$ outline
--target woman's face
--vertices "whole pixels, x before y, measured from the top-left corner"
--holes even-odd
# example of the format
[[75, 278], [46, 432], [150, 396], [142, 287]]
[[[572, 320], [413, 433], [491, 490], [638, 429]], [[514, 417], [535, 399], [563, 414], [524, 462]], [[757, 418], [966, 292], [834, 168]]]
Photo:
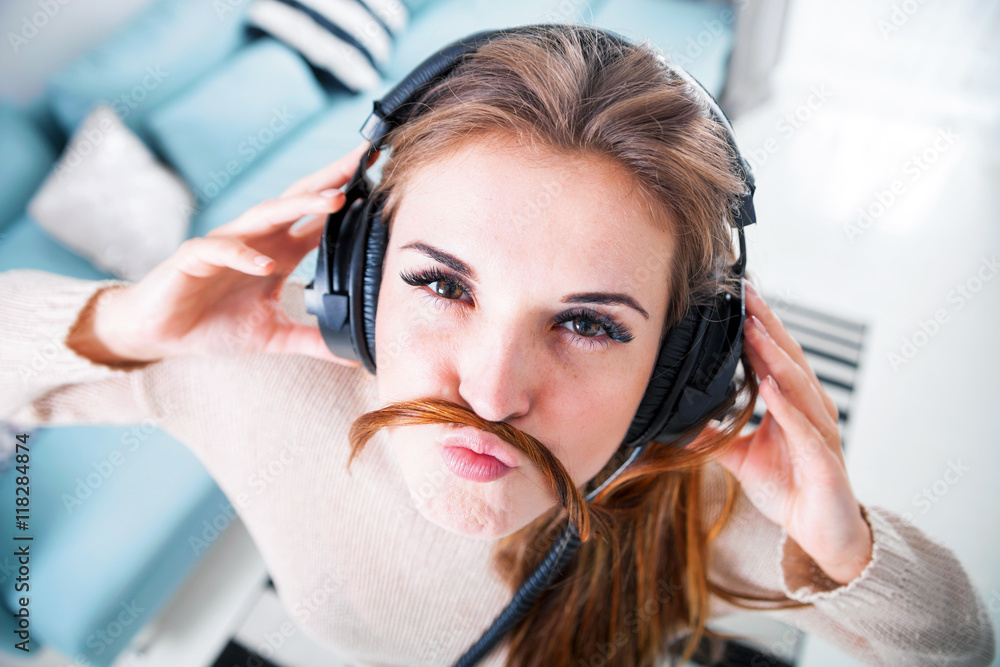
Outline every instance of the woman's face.
[[[645, 389], [657, 353], [668, 297], [668, 272], [673, 244], [669, 234], [656, 228], [620, 167], [602, 159], [560, 158], [546, 150], [525, 148], [508, 139], [468, 141], [449, 161], [423, 166], [407, 184], [395, 216], [385, 258], [376, 320], [377, 386], [381, 403], [429, 398], [445, 399], [466, 407], [488, 421], [502, 421], [539, 439], [562, 464], [580, 489], [606, 465], [624, 438]], [[388, 440], [419, 510], [429, 520], [451, 531], [482, 538], [499, 538], [519, 530], [559, 502], [547, 479], [520, 449], [498, 441], [511, 470], [493, 481], [475, 481], [456, 473], [464, 464], [482, 470], [483, 457], [441, 441], [452, 435], [477, 448], [476, 436], [494, 438], [475, 428], [436, 424], [389, 427]]]

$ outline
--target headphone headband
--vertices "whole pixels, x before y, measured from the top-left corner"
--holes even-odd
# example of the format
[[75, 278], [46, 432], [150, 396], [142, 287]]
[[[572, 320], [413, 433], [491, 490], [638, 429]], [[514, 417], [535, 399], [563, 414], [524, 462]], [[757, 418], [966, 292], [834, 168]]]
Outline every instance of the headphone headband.
[[[374, 101], [372, 111], [360, 129], [360, 134], [372, 144], [369, 156], [361, 161], [366, 164], [372, 153], [381, 148], [388, 134], [402, 123], [420, 96], [438, 79], [446, 76], [470, 54], [495, 37], [528, 32], [540, 28], [559, 27], [553, 24], [536, 24], [511, 28], [480, 31], [452, 43], [429, 56], [406, 77], [379, 100]], [[741, 233], [745, 226], [756, 222], [753, 200], [755, 181], [752, 170], [738, 148], [732, 126], [716, 100], [703, 85], [682, 68], [673, 66], [661, 56], [659, 61], [666, 71], [681, 79], [694, 90], [699, 90], [711, 118], [724, 129], [725, 139], [737, 163], [737, 169], [747, 191], [740, 197], [740, 205], [735, 222]], [[633, 47], [637, 45], [614, 31], [590, 27], [623, 48]], [[745, 265], [741, 246], [741, 273]]]

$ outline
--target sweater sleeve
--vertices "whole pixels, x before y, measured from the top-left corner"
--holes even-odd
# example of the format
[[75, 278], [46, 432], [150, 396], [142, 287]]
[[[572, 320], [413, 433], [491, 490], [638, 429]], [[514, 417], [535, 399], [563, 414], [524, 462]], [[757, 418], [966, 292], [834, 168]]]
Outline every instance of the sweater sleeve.
[[883, 508], [862, 506], [862, 513], [872, 530], [873, 542], [872, 560], [856, 579], [841, 586], [828, 578], [814, 561], [781, 529], [778, 546], [780, 557], [780, 591], [790, 599], [811, 603], [811, 607], [775, 612], [784, 620], [825, 638], [861, 660], [873, 665], [983, 666], [992, 664], [996, 651], [994, 631], [986, 607], [954, 553], [896, 514]]
[[[185, 432], [185, 444], [195, 442], [194, 434], [210, 432], [220, 417], [205, 407], [214, 392], [226, 388], [212, 379], [213, 372], [221, 368], [238, 377], [241, 383], [255, 382], [261, 365], [271, 364], [270, 355], [247, 355], [234, 359], [207, 357], [172, 357], [156, 361], [109, 365], [91, 360], [67, 346], [67, 338], [88, 312], [99, 307], [100, 297], [108, 287], [132, 284], [121, 280], [87, 281], [36, 270], [11, 270], [0, 274], [0, 418], [22, 427], [82, 424], [133, 424], [150, 421], [169, 430]], [[302, 279], [286, 279], [280, 298], [282, 308], [293, 320], [305, 323], [316, 321], [305, 310]], [[285, 359], [285, 363], [295, 365], [295, 360]]]
[[142, 362], [115, 367], [92, 361], [67, 346], [67, 336], [86, 311], [99, 307], [99, 298], [107, 287], [130, 284], [121, 280], [87, 281], [36, 270], [10, 270], [0, 274], [0, 418], [23, 426], [84, 424], [120, 424], [137, 423], [152, 416], [154, 411], [141, 390], [144, 371], [159, 362]]
[[[868, 665], [979, 667], [991, 664], [996, 651], [993, 627], [983, 601], [955, 553], [885, 508], [861, 506], [862, 515], [871, 528], [873, 544], [870, 562], [855, 580], [842, 585], [829, 578], [820, 567], [782, 528], [759, 513], [739, 484], [715, 463], [706, 468], [705, 505], [710, 516], [717, 518], [724, 502], [727, 479], [734, 484], [736, 494], [731, 515], [710, 547], [709, 579], [734, 593], [774, 600], [789, 599], [808, 604], [796, 608], [774, 609], [767, 603], [749, 603], [764, 614], [814, 634]], [[713, 598], [714, 617], [744, 610], [727, 602]]]

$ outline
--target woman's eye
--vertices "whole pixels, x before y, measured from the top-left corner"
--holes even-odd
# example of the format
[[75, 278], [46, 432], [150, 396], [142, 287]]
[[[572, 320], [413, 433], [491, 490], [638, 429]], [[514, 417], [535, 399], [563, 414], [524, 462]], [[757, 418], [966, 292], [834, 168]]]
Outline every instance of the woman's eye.
[[590, 343], [602, 342], [606, 346], [611, 341], [622, 343], [629, 343], [634, 337], [629, 328], [617, 322], [608, 316], [585, 309], [581, 310], [576, 309], [559, 315], [556, 320], [557, 324], [572, 333], [575, 341], [586, 340]]
[[466, 293], [461, 285], [452, 281], [442, 280], [437, 280], [426, 285], [438, 295], [447, 299], [459, 299]]
[[406, 272], [400, 273], [400, 278], [406, 283], [414, 287], [427, 288], [434, 296], [447, 301], [470, 301], [474, 294], [468, 285], [454, 277], [450, 276], [438, 269], [434, 269], [415, 273]]
[[563, 326], [574, 333], [586, 337], [595, 337], [605, 333], [603, 326], [598, 322], [587, 317], [583, 316], [577, 316], [563, 323]]

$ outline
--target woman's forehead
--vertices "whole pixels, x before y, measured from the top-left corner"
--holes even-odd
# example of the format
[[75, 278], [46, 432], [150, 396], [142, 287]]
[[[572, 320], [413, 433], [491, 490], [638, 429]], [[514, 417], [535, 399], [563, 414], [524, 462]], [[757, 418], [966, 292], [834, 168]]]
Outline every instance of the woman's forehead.
[[655, 236], [664, 219], [653, 220], [648, 202], [636, 180], [630, 177], [625, 168], [606, 157], [593, 154], [560, 154], [541, 146], [527, 146], [514, 140], [467, 141], [447, 158], [418, 165], [402, 188], [400, 206], [420, 215], [419, 220], [410, 217], [410, 222], [425, 221], [428, 216], [443, 222], [450, 218], [483, 220], [500, 229], [530, 233], [546, 227], [564, 235], [606, 232], [600, 235], [607, 243], [618, 236]]

